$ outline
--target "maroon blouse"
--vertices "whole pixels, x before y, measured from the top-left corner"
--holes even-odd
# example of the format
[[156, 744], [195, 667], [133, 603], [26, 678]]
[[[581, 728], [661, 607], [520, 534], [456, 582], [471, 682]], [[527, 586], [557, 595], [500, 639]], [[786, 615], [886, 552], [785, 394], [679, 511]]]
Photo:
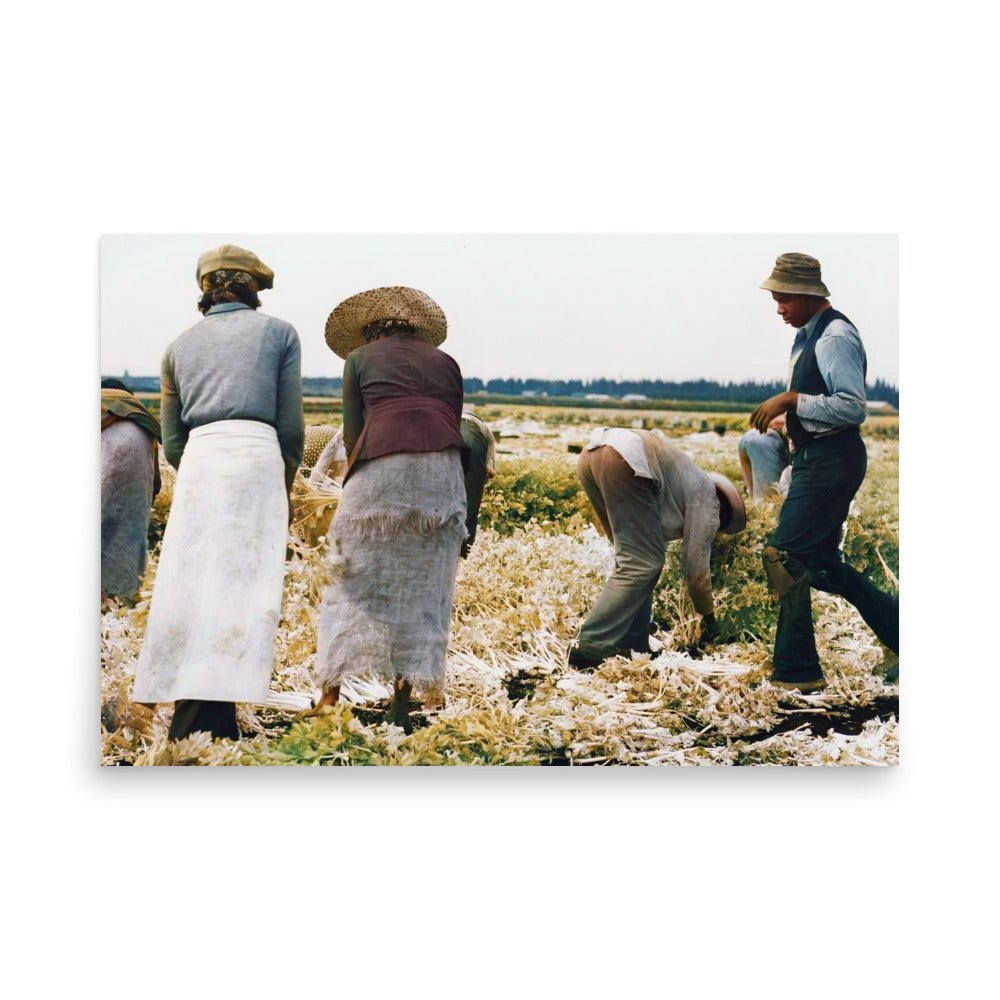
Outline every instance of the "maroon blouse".
[[468, 464], [469, 450], [459, 433], [463, 394], [462, 376], [458, 364], [443, 351], [413, 336], [392, 335], [354, 350], [346, 359], [343, 381], [344, 438], [351, 461], [345, 482], [358, 462], [373, 459], [387, 454], [437, 451], [455, 447], [461, 449], [464, 468]]

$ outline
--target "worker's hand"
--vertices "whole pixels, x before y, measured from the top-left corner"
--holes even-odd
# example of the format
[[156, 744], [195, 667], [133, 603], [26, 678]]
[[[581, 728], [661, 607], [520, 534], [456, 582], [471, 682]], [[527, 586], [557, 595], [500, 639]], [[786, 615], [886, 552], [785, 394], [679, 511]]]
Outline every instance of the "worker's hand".
[[798, 393], [793, 391], [786, 391], [770, 398], [758, 406], [752, 414], [749, 421], [750, 426], [756, 429], [762, 434], [766, 433], [771, 422], [777, 417], [795, 408], [797, 403]]
[[716, 641], [720, 634], [720, 630], [714, 614], [703, 615], [701, 622], [701, 631], [698, 645], [703, 646]]

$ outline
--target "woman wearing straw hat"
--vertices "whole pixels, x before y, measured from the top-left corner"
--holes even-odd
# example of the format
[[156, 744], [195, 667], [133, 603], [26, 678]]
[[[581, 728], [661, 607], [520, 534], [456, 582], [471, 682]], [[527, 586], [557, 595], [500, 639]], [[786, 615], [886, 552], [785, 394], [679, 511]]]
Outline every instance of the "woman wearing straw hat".
[[199, 730], [237, 739], [236, 702], [262, 702], [267, 698], [273, 664], [273, 645], [280, 614], [291, 485], [302, 456], [304, 432], [299, 338], [290, 323], [258, 313], [258, 290], [273, 287], [273, 273], [253, 253], [229, 244], [202, 255], [196, 267], [204, 319], [168, 346], [161, 368], [161, 419], [165, 457], [178, 472], [133, 693], [134, 699], [143, 703], [176, 702], [169, 736], [176, 740]]
[[330, 533], [331, 583], [324, 597], [319, 629], [317, 672], [324, 691], [319, 707], [337, 702], [343, 677], [361, 675], [392, 681], [394, 691], [386, 720], [410, 729], [409, 700], [413, 689], [436, 697], [442, 693], [456, 570], [465, 533], [466, 503], [464, 472], [468, 450], [459, 431], [463, 396], [462, 374], [455, 360], [437, 348], [446, 338], [446, 315], [430, 297], [415, 289], [397, 286], [369, 290], [345, 300], [332, 311], [326, 325], [326, 344], [345, 361], [343, 380], [344, 438], [349, 458], [343, 493]]

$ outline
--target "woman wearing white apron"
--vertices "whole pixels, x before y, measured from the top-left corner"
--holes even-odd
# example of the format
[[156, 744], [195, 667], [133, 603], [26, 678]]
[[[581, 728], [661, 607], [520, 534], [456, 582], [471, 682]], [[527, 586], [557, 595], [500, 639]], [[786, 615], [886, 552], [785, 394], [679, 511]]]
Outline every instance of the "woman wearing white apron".
[[167, 347], [161, 369], [161, 420], [165, 458], [178, 472], [157, 571], [148, 624], [138, 664], [133, 699], [145, 703], [176, 702], [169, 738], [178, 739], [197, 731], [238, 739], [235, 702], [266, 700], [273, 663], [273, 645], [280, 616], [291, 486], [302, 456], [304, 436], [299, 339], [291, 324], [259, 313], [258, 289], [273, 287], [273, 273], [251, 252], [226, 244], [201, 256], [196, 275], [203, 294], [198, 307], [206, 317]]

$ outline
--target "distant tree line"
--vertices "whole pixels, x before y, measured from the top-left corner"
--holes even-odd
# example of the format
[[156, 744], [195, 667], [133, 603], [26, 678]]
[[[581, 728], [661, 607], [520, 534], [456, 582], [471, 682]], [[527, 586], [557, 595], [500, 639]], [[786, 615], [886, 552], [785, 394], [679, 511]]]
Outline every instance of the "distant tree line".
[[[787, 386], [781, 381], [761, 382], [751, 380], [740, 382], [721, 382], [703, 379], [686, 381], [590, 379], [551, 380], [510, 378], [484, 380], [472, 377], [464, 379], [464, 389], [467, 394], [482, 392], [494, 394], [519, 396], [526, 392], [561, 397], [581, 397], [596, 394], [619, 398], [628, 394], [643, 395], [650, 399], [734, 402], [755, 404], [784, 390]], [[341, 393], [343, 379], [304, 377], [303, 383], [304, 394], [314, 396], [335, 396]], [[879, 379], [867, 387], [868, 400], [887, 402], [898, 409], [899, 394], [896, 386]], [[159, 377], [137, 377], [126, 375], [122, 380], [132, 391], [159, 392]]]
[[[464, 385], [466, 393], [484, 392], [501, 395], [521, 395], [525, 392], [563, 397], [583, 396], [597, 394], [620, 398], [628, 394], [642, 395], [654, 399], [758, 403], [769, 397], [785, 390], [787, 383], [778, 381], [760, 382], [753, 380], [738, 382], [722, 382], [704, 379], [683, 381], [590, 379], [554, 380], [508, 378], [484, 380], [477, 378], [465, 378]], [[880, 379], [867, 387], [868, 400], [885, 401], [898, 409], [898, 388]]]

